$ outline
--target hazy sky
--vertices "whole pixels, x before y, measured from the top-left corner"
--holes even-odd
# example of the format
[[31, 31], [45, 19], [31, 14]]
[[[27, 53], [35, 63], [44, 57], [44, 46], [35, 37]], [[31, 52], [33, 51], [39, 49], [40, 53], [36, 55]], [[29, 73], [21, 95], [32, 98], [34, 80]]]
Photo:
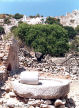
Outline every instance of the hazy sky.
[[38, 12], [40, 15], [49, 16], [56, 16], [65, 15], [67, 11], [68, 12], [72, 12], [72, 10], [79, 9], [79, 0], [0, 0], [0, 13], [6, 13], [13, 14], [17, 13], [26, 14], [27, 16], [32, 15], [36, 15]]

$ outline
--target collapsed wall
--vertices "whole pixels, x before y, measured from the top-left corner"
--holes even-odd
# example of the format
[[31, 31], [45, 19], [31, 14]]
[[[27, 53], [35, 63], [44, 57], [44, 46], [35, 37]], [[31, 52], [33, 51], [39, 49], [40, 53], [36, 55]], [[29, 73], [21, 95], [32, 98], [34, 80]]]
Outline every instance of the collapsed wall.
[[4, 82], [7, 77], [8, 73], [11, 72], [12, 73], [18, 70], [19, 69], [19, 65], [18, 50], [18, 45], [16, 40], [15, 39], [11, 39], [7, 41], [2, 41], [1, 39], [0, 44], [0, 83]]

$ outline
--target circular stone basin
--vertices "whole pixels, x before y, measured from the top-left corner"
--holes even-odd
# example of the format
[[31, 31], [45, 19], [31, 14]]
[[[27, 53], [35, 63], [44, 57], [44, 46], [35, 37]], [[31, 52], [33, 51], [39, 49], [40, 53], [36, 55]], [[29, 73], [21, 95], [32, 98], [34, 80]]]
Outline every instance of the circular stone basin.
[[21, 83], [17, 80], [13, 82], [13, 89], [16, 94], [21, 97], [28, 98], [43, 99], [54, 99], [62, 97], [64, 97], [69, 93], [70, 87], [70, 82], [66, 80], [56, 79], [58, 80], [54, 79], [48, 79], [50, 80], [46, 79], [48, 80], [39, 80], [39, 85], [31, 85], [23, 84]]

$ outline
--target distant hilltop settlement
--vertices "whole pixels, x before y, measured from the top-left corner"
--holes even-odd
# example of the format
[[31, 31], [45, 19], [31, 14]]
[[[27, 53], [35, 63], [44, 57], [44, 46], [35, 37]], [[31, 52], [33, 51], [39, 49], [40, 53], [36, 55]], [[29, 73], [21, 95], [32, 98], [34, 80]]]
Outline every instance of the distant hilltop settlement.
[[72, 26], [73, 28], [77, 27], [78, 24], [79, 26], [79, 10], [76, 10], [72, 11], [72, 13], [66, 13], [66, 16], [62, 16], [58, 17], [60, 19], [60, 23], [64, 26]]
[[[0, 14], [0, 26], [3, 26], [5, 28], [5, 32], [9, 32], [11, 27], [14, 26], [18, 26], [19, 21], [20, 22], [24, 22], [25, 23], [34, 25], [35, 24], [45, 24], [46, 20], [48, 17], [45, 17], [41, 16], [38, 14], [35, 16], [29, 16], [23, 15], [16, 13], [18, 14], [13, 15], [5, 14]], [[60, 24], [62, 24], [64, 26], [72, 26], [73, 28], [77, 27], [78, 24], [79, 26], [79, 10], [75, 10], [73, 11], [71, 12], [73, 13], [66, 13], [66, 16], [61, 16], [53, 17], [51, 18], [59, 19], [60, 20]]]

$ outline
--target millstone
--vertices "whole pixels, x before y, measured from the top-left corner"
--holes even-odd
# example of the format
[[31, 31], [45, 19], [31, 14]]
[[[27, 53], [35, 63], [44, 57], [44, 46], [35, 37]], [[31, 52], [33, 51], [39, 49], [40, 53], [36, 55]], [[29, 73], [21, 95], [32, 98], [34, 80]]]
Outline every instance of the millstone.
[[37, 76], [39, 76], [37, 71], [30, 71], [32, 72], [28, 71], [25, 71], [21, 73], [20, 76], [20, 82], [23, 84], [36, 85], [39, 83], [39, 77]]
[[46, 79], [48, 80], [39, 80], [39, 84], [37, 85], [33, 85], [23, 84], [21, 83], [17, 80], [13, 82], [13, 89], [16, 94], [21, 97], [25, 98], [29, 98], [42, 99], [56, 99], [61, 97], [65, 97], [69, 92], [70, 88], [70, 82], [68, 80], [54, 79], [48, 79], [50, 80]]

